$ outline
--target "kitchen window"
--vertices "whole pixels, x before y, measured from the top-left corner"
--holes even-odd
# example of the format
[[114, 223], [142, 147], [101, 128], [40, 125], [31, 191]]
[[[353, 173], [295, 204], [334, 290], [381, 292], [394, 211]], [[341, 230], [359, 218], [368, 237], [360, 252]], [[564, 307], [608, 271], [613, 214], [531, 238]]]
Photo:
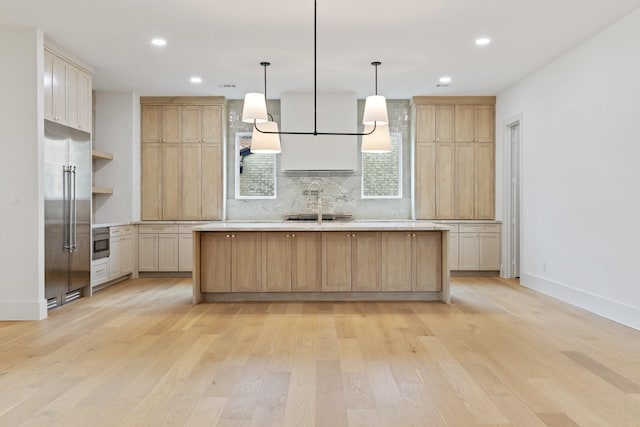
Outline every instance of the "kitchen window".
[[235, 189], [236, 199], [276, 199], [276, 154], [254, 154], [250, 152], [252, 132], [236, 132], [236, 139]]
[[362, 181], [361, 186], [363, 199], [372, 198], [383, 199], [402, 198], [402, 133], [398, 132], [393, 132], [390, 134], [392, 151], [388, 153], [362, 153]]

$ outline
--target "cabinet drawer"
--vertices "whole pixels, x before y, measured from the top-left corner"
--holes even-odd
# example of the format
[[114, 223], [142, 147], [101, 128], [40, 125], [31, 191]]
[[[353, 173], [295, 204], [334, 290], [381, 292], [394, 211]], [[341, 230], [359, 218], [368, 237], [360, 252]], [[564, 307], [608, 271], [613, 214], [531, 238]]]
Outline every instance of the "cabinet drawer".
[[92, 287], [108, 281], [109, 277], [108, 258], [103, 258], [92, 262], [91, 281]]
[[501, 228], [501, 224], [459, 224], [459, 232], [462, 233], [499, 233]]
[[192, 228], [201, 225], [199, 224], [182, 224], [178, 225], [179, 234], [191, 234], [192, 232]]
[[154, 225], [145, 224], [139, 226], [139, 234], [149, 234], [178, 233], [178, 224]]
[[129, 225], [125, 226], [116, 226], [110, 227], [110, 237], [128, 236], [132, 235], [133, 231], [133, 226]]

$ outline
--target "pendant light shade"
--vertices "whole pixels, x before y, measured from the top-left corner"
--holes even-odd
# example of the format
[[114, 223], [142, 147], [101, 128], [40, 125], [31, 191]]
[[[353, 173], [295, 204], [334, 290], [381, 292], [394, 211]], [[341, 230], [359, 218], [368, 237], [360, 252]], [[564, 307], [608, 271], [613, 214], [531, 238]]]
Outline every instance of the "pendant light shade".
[[[362, 153], [387, 153], [392, 151], [390, 134], [388, 125], [382, 125], [378, 123], [373, 133], [363, 136], [361, 150]], [[366, 133], [371, 132], [373, 125], [364, 125], [364, 132]]]
[[[254, 124], [250, 149], [251, 153], [274, 154], [281, 153], [280, 136], [276, 133], [262, 133], [257, 130]], [[278, 123], [271, 121], [267, 121], [259, 125], [259, 129], [264, 132], [278, 132]]]
[[243, 109], [242, 122], [249, 123], [263, 123], [268, 121], [268, 117], [266, 104], [265, 95], [261, 93], [247, 93], [245, 96]]
[[368, 125], [388, 125], [388, 117], [385, 97], [380, 95], [373, 95], [366, 98], [363, 120], [363, 124]]

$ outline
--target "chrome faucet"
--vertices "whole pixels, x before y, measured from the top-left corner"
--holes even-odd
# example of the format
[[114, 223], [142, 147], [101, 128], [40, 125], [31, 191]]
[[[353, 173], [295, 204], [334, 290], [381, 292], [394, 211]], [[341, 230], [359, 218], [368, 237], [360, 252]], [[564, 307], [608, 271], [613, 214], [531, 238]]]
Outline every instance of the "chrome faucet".
[[311, 206], [313, 202], [311, 198], [312, 189], [315, 185], [316, 188], [317, 195], [316, 204], [316, 208], [317, 218], [318, 224], [322, 224], [322, 200], [320, 196], [321, 191], [321, 186], [320, 182], [316, 181], [312, 181], [308, 186], [307, 195], [308, 196], [306, 200], [307, 204], [307, 209], [314, 210]]

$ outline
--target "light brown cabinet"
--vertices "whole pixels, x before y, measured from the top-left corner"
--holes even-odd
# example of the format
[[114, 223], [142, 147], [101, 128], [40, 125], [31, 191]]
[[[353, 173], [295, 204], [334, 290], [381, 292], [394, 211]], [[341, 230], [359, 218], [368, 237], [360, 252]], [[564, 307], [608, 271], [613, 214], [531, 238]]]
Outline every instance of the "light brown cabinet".
[[260, 292], [262, 287], [262, 232], [235, 232], [233, 233], [206, 233], [202, 238], [200, 244], [201, 257], [207, 256], [208, 263], [201, 264], [201, 288], [203, 292]]
[[92, 114], [92, 78], [90, 73], [75, 66], [64, 58], [45, 48], [44, 55], [44, 118], [77, 129], [87, 132], [91, 132]]
[[262, 292], [318, 292], [322, 291], [321, 270], [321, 247], [322, 241], [320, 232], [270, 232], [262, 234], [263, 277]]
[[400, 231], [398, 232], [382, 232], [382, 291], [401, 291], [405, 292], [416, 291], [442, 291], [442, 276], [441, 233]]
[[[337, 293], [337, 299], [340, 293], [367, 294], [366, 298], [386, 298], [382, 295], [387, 292], [421, 293], [420, 298], [430, 298], [425, 293], [442, 293], [437, 296], [448, 302], [448, 269], [442, 267], [448, 254], [441, 252], [445, 249], [448, 232], [440, 231], [380, 231], [370, 230], [348, 231], [272, 231], [195, 231], [199, 264], [194, 283], [199, 293], [251, 293], [250, 298], [270, 298], [264, 294], [297, 293], [296, 299], [303, 298], [301, 293]], [[402, 298], [412, 299], [411, 294], [397, 295]], [[323, 298], [319, 296], [310, 294], [310, 298]], [[280, 295], [277, 299], [288, 298]]]
[[417, 219], [493, 219], [495, 215], [495, 161], [494, 132], [495, 122], [494, 113], [495, 97], [414, 97], [416, 116], [415, 184], [415, 211]]
[[380, 248], [379, 233], [373, 232], [327, 232], [322, 234], [322, 261], [323, 265], [322, 284], [323, 292], [380, 291]]
[[[216, 97], [180, 97], [176, 98], [154, 97], [142, 97], [141, 102], [142, 183], [141, 190], [141, 216], [143, 220], [214, 220], [222, 218], [224, 165], [223, 158], [223, 108], [224, 98]], [[156, 146], [151, 144], [159, 144], [161, 148], [160, 160], [156, 156]]]

